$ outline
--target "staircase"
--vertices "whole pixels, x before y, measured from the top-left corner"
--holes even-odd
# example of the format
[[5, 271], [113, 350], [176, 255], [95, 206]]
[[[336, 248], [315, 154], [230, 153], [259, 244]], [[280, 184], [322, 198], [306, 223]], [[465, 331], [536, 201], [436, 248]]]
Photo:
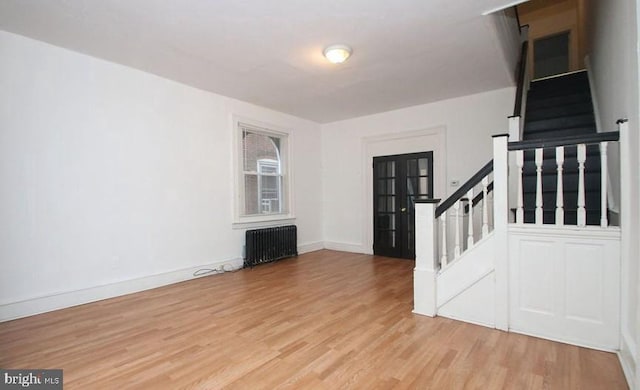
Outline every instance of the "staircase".
[[[531, 82], [528, 93], [524, 129], [522, 135], [522, 141], [551, 140], [573, 137], [582, 137], [597, 134], [587, 71], [582, 71]], [[600, 189], [600, 154], [598, 145], [588, 145], [586, 151], [585, 172], [584, 173], [586, 225], [600, 225], [601, 208]], [[578, 173], [577, 146], [569, 146], [564, 149], [563, 196], [565, 225], [577, 225], [578, 193], [579, 171]], [[556, 154], [553, 149], [548, 149], [543, 152], [542, 165], [542, 211], [544, 224], [556, 224], [557, 184], [557, 167]], [[536, 172], [535, 151], [525, 151], [524, 156], [523, 179], [523, 193], [524, 223], [535, 223], [536, 195]]]
[[[416, 265], [414, 271], [414, 313], [430, 316], [443, 316], [486, 326], [599, 349], [614, 350], [619, 346], [620, 266], [620, 228], [609, 224], [607, 191], [609, 159], [608, 145], [618, 143], [629, 128], [625, 120], [618, 121], [618, 131], [596, 132], [587, 72], [579, 72], [527, 83], [520, 77], [513, 116], [509, 117], [509, 133], [493, 137], [493, 158], [445, 200], [433, 199], [415, 202]], [[523, 115], [526, 120], [521, 128]]]
[[521, 49], [517, 72], [517, 86], [513, 113], [504, 132], [493, 136], [493, 153], [488, 162], [447, 198], [415, 201], [415, 231], [416, 259], [414, 271], [414, 313], [429, 316], [442, 316], [485, 326], [598, 349], [613, 351], [620, 347], [621, 259], [621, 228], [609, 222], [608, 189], [616, 190], [620, 185], [617, 174], [610, 177], [610, 170], [626, 157], [629, 126], [625, 118], [617, 121], [618, 128], [597, 129], [588, 74], [583, 71], [530, 81], [527, 33], [525, 28], [521, 33]]

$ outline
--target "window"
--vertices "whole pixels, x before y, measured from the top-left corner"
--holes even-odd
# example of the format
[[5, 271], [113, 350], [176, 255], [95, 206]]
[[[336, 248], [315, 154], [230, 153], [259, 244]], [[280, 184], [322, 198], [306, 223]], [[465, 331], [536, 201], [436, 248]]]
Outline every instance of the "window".
[[288, 187], [289, 189], [287, 156], [288, 152], [288, 134], [237, 121], [237, 126], [239, 165], [238, 163], [237, 208], [236, 223], [255, 222], [292, 218], [290, 214]]

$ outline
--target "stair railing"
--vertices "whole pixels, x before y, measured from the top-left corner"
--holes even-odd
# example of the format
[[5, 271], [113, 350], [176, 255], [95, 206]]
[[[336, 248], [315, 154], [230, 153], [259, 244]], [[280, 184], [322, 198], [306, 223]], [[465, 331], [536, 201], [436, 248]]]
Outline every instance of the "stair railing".
[[[440, 199], [416, 200], [415, 209], [415, 241], [416, 259], [414, 273], [414, 313], [433, 316], [437, 313], [436, 293], [438, 275], [443, 268], [454, 265], [456, 260], [468, 251], [481, 244], [484, 239], [492, 236], [501, 243], [506, 242], [507, 237], [508, 194], [507, 187], [508, 166], [507, 133], [493, 137], [493, 160], [487, 163], [456, 191], [440, 205]], [[506, 314], [496, 311], [496, 328], [506, 329]], [[506, 249], [499, 245], [495, 248], [494, 252], [497, 259], [507, 259]], [[507, 296], [506, 286], [498, 285], [497, 289], [502, 295]], [[503, 264], [501, 268], [497, 266], [495, 271], [508, 269]]]
[[528, 57], [528, 51], [529, 42], [527, 41], [528, 31], [528, 26], [525, 26], [521, 31], [522, 43], [520, 57], [516, 73], [517, 81], [516, 79], [517, 85], [515, 102], [514, 106], [513, 115], [509, 117], [509, 133], [510, 139], [516, 141], [522, 139], [522, 134], [524, 127], [526, 100], [531, 79], [530, 74], [530, 67]]
[[[545, 224], [543, 198], [544, 188], [543, 184], [544, 168], [556, 175], [555, 204], [555, 226], [565, 226], [565, 206], [564, 168], [569, 160], [574, 158], [577, 163], [578, 173], [576, 216], [577, 227], [583, 227], [587, 226], [587, 207], [585, 193], [585, 173], [587, 173], [586, 163], [589, 158], [598, 158], [599, 163], [591, 166], [593, 172], [600, 172], [600, 226], [605, 227], [609, 226], [607, 214], [607, 188], [608, 182], [607, 149], [608, 143], [619, 141], [620, 133], [618, 131], [595, 134], [544, 140], [534, 140], [515, 142], [509, 142], [508, 147], [509, 152], [515, 154], [516, 176], [517, 184], [515, 218], [516, 224], [525, 224], [525, 212], [533, 210], [525, 210], [524, 168], [526, 152], [535, 153], [535, 206], [533, 223], [540, 225]], [[565, 155], [566, 148], [576, 148], [576, 154], [569, 157]], [[544, 165], [545, 157], [555, 165], [550, 169], [549, 164]], [[599, 150], [599, 157], [595, 156], [594, 150]]]
[[[476, 241], [487, 236], [492, 227], [489, 213], [490, 201], [489, 193], [493, 187], [492, 177], [493, 169], [493, 160], [491, 160], [478, 171], [446, 200], [435, 208], [435, 217], [439, 222], [438, 231], [439, 243], [440, 267], [446, 267], [450, 262], [459, 258], [464, 251], [472, 247]], [[474, 218], [474, 206], [481, 205], [479, 218]], [[473, 225], [479, 225], [477, 230]]]

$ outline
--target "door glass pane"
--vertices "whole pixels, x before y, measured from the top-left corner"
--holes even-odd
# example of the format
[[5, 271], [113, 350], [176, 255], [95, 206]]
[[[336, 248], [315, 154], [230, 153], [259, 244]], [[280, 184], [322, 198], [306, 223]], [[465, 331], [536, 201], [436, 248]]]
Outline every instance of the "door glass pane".
[[395, 204], [395, 196], [390, 196], [388, 197], [387, 198], [387, 210], [385, 211], [394, 212], [396, 211]]
[[427, 176], [428, 174], [428, 159], [424, 158], [421, 158], [417, 161], [419, 161], [419, 175], [422, 176]]
[[417, 176], [417, 168], [418, 170], [417, 163], [417, 159], [411, 159], [407, 160], [407, 176]]
[[420, 177], [419, 182], [419, 194], [425, 195], [428, 194], [428, 178], [426, 177]]
[[395, 179], [388, 179], [387, 182], [387, 194], [394, 195], [395, 195]]
[[391, 225], [395, 224], [392, 221], [392, 216], [387, 214], [383, 214], [385, 215], [380, 215], [378, 218], [379, 224], [379, 228], [382, 229], [389, 229]]
[[407, 178], [407, 193], [408, 195], [412, 195], [416, 193], [415, 191], [417, 188], [417, 178], [413, 177], [415, 178]]
[[374, 158], [375, 207], [374, 246], [374, 253], [385, 256], [411, 258], [415, 257], [414, 222], [414, 204], [417, 197], [426, 198], [431, 195], [431, 153], [415, 153], [417, 154], [379, 157]]

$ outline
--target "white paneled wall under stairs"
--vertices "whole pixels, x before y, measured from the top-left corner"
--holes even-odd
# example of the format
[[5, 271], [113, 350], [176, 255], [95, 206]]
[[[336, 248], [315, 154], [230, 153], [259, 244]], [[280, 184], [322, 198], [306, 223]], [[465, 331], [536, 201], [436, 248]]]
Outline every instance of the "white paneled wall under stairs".
[[[604, 350], [616, 350], [619, 344], [620, 271], [620, 228], [609, 224], [607, 209], [608, 190], [613, 185], [607, 176], [608, 164], [613, 163], [606, 153], [609, 143], [625, 142], [627, 125], [622, 121], [618, 132], [543, 141], [508, 142], [508, 135], [494, 136], [494, 158], [449, 198], [442, 202], [436, 199], [416, 204], [416, 266], [414, 272], [414, 313], [432, 316], [439, 315], [492, 327]], [[536, 187], [528, 192], [536, 197], [527, 202], [534, 208], [527, 211], [523, 201], [523, 172], [528, 169]], [[585, 175], [599, 174], [599, 195], [585, 197]], [[567, 164], [576, 166], [575, 180], [569, 184], [563, 177], [563, 169]], [[535, 153], [535, 167], [523, 168], [523, 153]], [[596, 200], [598, 216], [586, 214]], [[598, 154], [590, 155], [589, 150], [599, 150]]]

